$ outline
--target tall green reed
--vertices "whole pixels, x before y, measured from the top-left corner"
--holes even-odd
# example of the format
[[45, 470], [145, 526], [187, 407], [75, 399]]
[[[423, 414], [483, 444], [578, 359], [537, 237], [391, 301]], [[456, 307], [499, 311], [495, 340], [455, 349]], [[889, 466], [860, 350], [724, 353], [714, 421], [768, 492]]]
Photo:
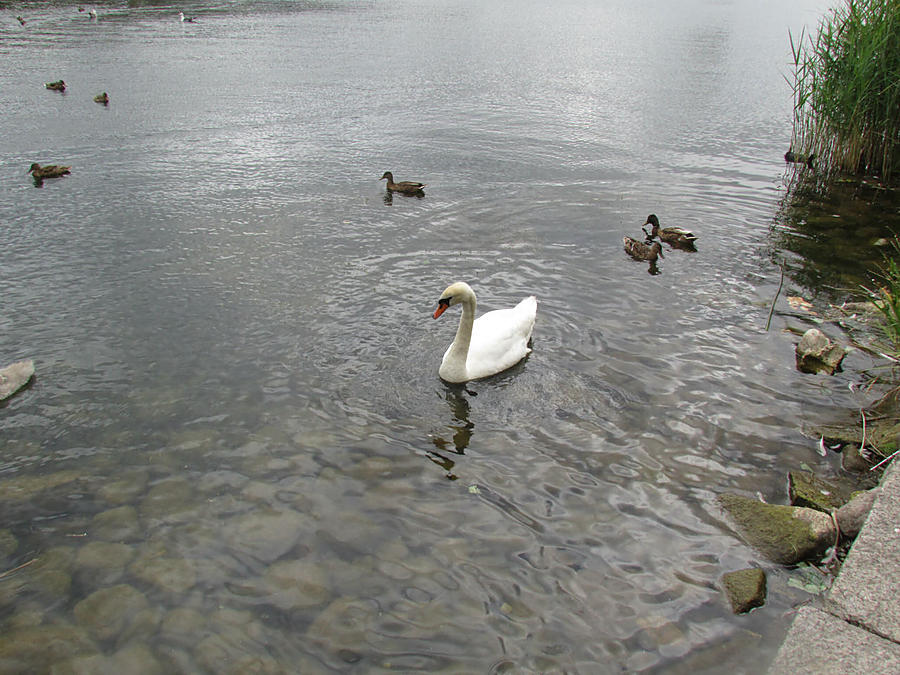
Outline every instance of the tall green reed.
[[900, 3], [896, 0], [847, 0], [822, 19], [815, 37], [802, 30], [797, 40], [790, 34], [794, 66], [792, 85], [794, 100], [792, 147], [795, 151], [817, 156], [817, 166], [826, 172], [841, 171], [852, 173], [879, 174], [888, 181], [896, 169], [900, 171]]
[[884, 318], [883, 329], [891, 350], [895, 355], [900, 354], [900, 261], [900, 239], [895, 235], [891, 240], [891, 253], [886, 255], [883, 263], [876, 275], [877, 286], [870, 287], [862, 286], [864, 293]]

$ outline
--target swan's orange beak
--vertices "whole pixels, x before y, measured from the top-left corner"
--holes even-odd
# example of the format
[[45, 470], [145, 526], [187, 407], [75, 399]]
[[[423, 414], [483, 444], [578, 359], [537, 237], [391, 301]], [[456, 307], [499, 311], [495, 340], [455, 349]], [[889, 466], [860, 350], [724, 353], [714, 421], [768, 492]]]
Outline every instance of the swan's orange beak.
[[436, 319], [440, 317], [449, 306], [449, 299], [440, 299], [438, 305], [438, 306], [433, 315], [433, 318]]

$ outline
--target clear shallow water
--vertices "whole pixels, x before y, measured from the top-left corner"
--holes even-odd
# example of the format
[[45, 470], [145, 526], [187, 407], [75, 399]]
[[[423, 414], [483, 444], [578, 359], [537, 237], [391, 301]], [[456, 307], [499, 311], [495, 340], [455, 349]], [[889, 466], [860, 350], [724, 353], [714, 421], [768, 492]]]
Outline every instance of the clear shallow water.
[[[0, 120], [6, 133], [0, 146], [0, 361], [35, 358], [37, 382], [1, 409], [0, 524], [17, 542], [1, 569], [39, 560], [0, 583], [0, 617], [9, 636], [0, 655], [31, 670], [95, 654], [173, 671], [706, 672], [763, 672], [804, 594], [787, 586], [785, 572], [769, 568], [769, 604], [747, 616], [734, 618], [714, 585], [722, 572], [761, 562], [724, 525], [713, 498], [727, 489], [783, 501], [784, 473], [802, 462], [828, 469], [800, 428], [858, 402], [846, 386], [869, 361], [855, 351], [835, 379], [804, 376], [793, 369], [793, 337], [782, 330], [806, 320], [777, 313], [771, 331], [763, 330], [778, 281], [779, 238], [770, 236], [783, 194], [781, 158], [790, 136], [788, 29], [813, 26], [826, 5], [728, 2], [492, 3], [410, 1], [395, 3], [231, 3], [192, 11], [199, 23], [180, 25], [175, 6], [139, 4], [99, 6], [96, 23], [68, 4], [5, 4], [0, 32]], [[540, 303], [532, 356], [505, 374], [461, 388], [444, 385], [435, 373], [458, 317], [429, 318], [439, 293], [454, 279], [472, 283], [484, 312], [536, 293]], [[636, 235], [649, 212], [700, 235], [699, 253], [668, 252], [655, 275], [622, 253], [621, 235]], [[428, 183], [425, 198], [386, 197], [378, 178], [385, 171]], [[36, 189], [24, 172], [31, 162], [72, 164], [73, 175]], [[60, 650], [28, 649], [28, 638], [46, 641], [49, 630], [67, 631]], [[70, 87], [64, 95], [43, 90], [42, 83], [63, 77]], [[106, 109], [90, 99], [104, 89], [112, 101]]]

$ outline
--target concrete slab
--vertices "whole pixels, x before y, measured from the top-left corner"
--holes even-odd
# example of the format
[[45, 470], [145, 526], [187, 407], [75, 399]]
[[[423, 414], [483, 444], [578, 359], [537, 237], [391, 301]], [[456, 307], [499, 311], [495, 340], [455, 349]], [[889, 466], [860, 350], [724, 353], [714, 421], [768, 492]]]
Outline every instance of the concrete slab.
[[900, 673], [900, 646], [846, 622], [822, 610], [807, 606], [799, 610], [782, 646], [769, 670], [767, 675], [870, 675]]
[[839, 573], [828, 595], [825, 606], [828, 612], [890, 640], [900, 643], [900, 538], [900, 463], [895, 460], [881, 480], [881, 490], [865, 523]]

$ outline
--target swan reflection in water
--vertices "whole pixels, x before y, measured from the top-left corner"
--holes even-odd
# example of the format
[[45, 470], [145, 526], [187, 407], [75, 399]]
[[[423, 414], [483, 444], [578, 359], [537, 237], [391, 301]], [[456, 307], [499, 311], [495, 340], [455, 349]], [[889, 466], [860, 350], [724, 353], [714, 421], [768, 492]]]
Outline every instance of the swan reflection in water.
[[444, 398], [450, 406], [454, 421], [446, 427], [453, 433], [450, 440], [437, 433], [431, 434], [431, 440], [436, 449], [426, 451], [429, 459], [446, 471], [446, 477], [451, 480], [456, 480], [457, 476], [451, 472], [456, 462], [450, 458], [448, 454], [464, 455], [473, 434], [475, 424], [469, 420], [470, 405], [465, 394], [476, 395], [475, 392], [469, 391], [464, 385], [447, 385], [447, 392]]

